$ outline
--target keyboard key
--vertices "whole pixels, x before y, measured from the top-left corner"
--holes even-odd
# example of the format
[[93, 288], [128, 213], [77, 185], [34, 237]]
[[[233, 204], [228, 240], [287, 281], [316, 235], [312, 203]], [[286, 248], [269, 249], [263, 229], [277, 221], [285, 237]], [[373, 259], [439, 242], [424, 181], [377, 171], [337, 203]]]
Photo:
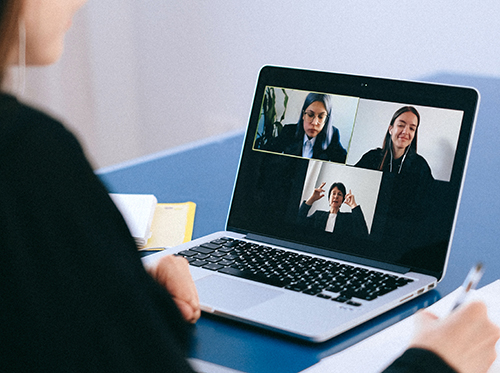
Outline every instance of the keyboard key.
[[207, 261], [201, 260], [195, 260], [195, 261], [188, 263], [191, 265], [200, 267], [208, 263]]
[[351, 301], [347, 301], [346, 304], [357, 307], [361, 306], [362, 304], [357, 302]]
[[331, 296], [323, 294], [324, 293], [321, 293], [317, 294], [317, 296], [318, 297], [326, 299], [330, 299], [331, 297]]
[[351, 299], [346, 297], [340, 296], [336, 298], [332, 298], [332, 300], [337, 302], [344, 303], [350, 300]]
[[202, 267], [203, 268], [216, 271], [224, 267], [224, 266], [214, 263], [209, 263], [211, 264], [207, 264]]
[[191, 248], [191, 251], [194, 251], [206, 254], [209, 254], [215, 251], [214, 249], [207, 248], [202, 246], [199, 246]]
[[211, 249], [212, 251], [218, 249], [221, 245], [216, 244], [212, 243], [207, 243], [200, 245], [200, 246], [204, 248]]
[[187, 257], [193, 256], [199, 253], [189, 250], [183, 250], [185, 251], [181, 251], [177, 254], [185, 257]]

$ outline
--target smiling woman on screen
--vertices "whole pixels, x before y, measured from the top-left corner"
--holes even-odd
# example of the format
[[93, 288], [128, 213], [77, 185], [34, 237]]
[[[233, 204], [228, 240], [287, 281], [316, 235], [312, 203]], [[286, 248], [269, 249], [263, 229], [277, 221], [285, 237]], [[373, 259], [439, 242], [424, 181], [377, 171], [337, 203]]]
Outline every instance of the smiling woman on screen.
[[422, 156], [417, 153], [417, 146], [418, 130], [420, 123], [420, 114], [413, 106], [404, 106], [397, 110], [393, 115], [384, 138], [383, 147], [371, 150], [364, 154], [355, 166], [358, 167], [398, 174], [403, 173], [412, 173], [420, 175], [423, 178], [430, 180], [433, 178], [431, 170], [427, 162]]

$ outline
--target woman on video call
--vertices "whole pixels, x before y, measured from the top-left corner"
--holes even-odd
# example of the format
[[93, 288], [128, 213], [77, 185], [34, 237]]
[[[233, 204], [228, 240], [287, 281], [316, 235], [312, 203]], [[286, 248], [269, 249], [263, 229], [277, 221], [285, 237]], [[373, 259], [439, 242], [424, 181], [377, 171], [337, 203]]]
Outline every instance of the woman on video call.
[[[356, 203], [354, 195], [350, 191], [347, 194], [345, 184], [338, 182], [334, 183], [330, 186], [328, 194], [329, 211], [315, 211], [311, 216], [307, 216], [313, 204], [321, 199], [325, 196], [325, 192], [324, 187], [327, 182], [323, 182], [318, 188], [315, 188], [312, 194], [306, 201], [303, 201], [299, 209], [299, 221], [303, 224], [307, 225], [333, 233], [334, 231], [337, 235], [363, 237], [367, 237], [368, 233], [366, 222], [360, 206]], [[352, 209], [350, 213], [340, 212], [340, 208], [344, 203]]]
[[[148, 272], [144, 269], [134, 242], [122, 217], [92, 169], [75, 137], [55, 119], [22, 103], [7, 93], [0, 93], [0, 300], [0, 359], [2, 370], [12, 372], [76, 372], [193, 372], [186, 359], [192, 326], [201, 315], [197, 294], [185, 258], [167, 256]], [[489, 321], [484, 303], [473, 303], [459, 309], [446, 319], [438, 320], [431, 313], [422, 312], [419, 328], [411, 347], [388, 371], [393, 372], [421, 372], [423, 364], [431, 371], [485, 372], [495, 357], [494, 348], [499, 332]], [[56, 62], [62, 53], [64, 36], [76, 11], [84, 4], [85, 0], [0, 0], [0, 78], [4, 92], [8, 70], [12, 65], [46, 65]]]
[[278, 137], [271, 140], [270, 144], [266, 146], [266, 150], [309, 158], [341, 163], [345, 163], [346, 155], [346, 151], [340, 142], [340, 134], [338, 129], [333, 125], [331, 96], [327, 95], [315, 93], [309, 93], [306, 98], [302, 107], [299, 120], [297, 124], [290, 124], [283, 127]]
[[422, 156], [417, 153], [417, 141], [418, 129], [420, 122], [420, 114], [413, 106], [403, 106], [394, 113], [384, 138], [383, 147], [371, 150], [364, 154], [354, 166], [398, 174], [410, 173], [417, 174], [421, 177], [429, 180], [433, 179], [431, 170], [427, 162]]

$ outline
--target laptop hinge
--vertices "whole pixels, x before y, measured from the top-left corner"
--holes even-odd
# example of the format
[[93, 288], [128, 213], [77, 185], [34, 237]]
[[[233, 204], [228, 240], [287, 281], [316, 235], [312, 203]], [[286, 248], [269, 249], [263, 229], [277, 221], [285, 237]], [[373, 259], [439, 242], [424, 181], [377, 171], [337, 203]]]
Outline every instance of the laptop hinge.
[[246, 234], [247, 239], [292, 249], [302, 251], [313, 254], [320, 255], [334, 259], [351, 262], [356, 264], [363, 265], [402, 274], [410, 272], [410, 268], [393, 264], [386, 263], [369, 259], [323, 249], [305, 245], [268, 237], [250, 233]]

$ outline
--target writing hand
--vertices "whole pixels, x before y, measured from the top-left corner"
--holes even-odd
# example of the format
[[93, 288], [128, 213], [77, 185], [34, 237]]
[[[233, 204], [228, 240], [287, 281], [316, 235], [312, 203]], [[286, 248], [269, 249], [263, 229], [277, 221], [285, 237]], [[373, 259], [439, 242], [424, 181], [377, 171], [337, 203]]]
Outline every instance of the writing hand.
[[496, 359], [495, 345], [500, 337], [500, 329], [488, 319], [486, 306], [482, 302], [472, 302], [459, 308], [444, 319], [440, 319], [428, 311], [421, 311], [417, 316], [417, 332], [412, 341], [410, 347], [427, 349], [437, 354], [453, 368], [458, 372], [467, 373], [477, 373], [486, 372]]

